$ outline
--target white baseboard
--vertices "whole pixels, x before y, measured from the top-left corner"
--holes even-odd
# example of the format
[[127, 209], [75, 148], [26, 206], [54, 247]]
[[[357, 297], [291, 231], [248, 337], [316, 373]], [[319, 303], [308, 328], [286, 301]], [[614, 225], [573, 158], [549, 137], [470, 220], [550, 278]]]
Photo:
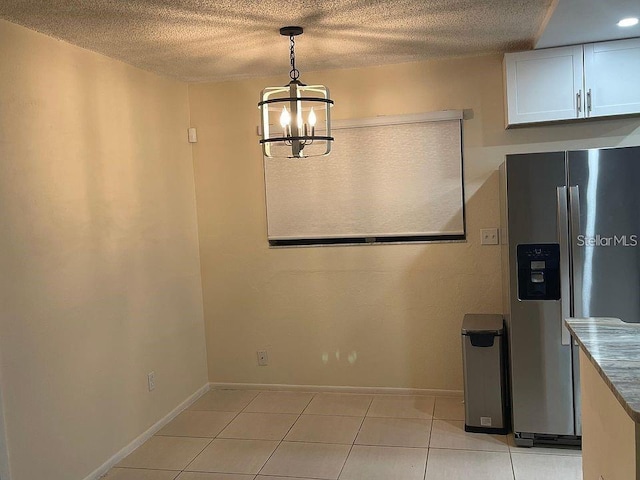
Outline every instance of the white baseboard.
[[116, 453], [103, 464], [86, 477], [84, 480], [97, 480], [107, 473], [111, 468], [123, 459], [146, 441], [183, 411], [193, 404], [199, 398], [210, 389], [210, 384], [206, 383], [181, 403], [165, 416], [159, 420], [143, 433], [126, 446]]
[[404, 388], [388, 387], [368, 387], [346, 386], [293, 385], [283, 384], [234, 383], [211, 382], [210, 385], [211, 389], [244, 389], [257, 390], [280, 391], [297, 391], [314, 392], [337, 393], [372, 394], [401, 395], [416, 395], [449, 396], [462, 397], [463, 393], [461, 390], [427, 389]]

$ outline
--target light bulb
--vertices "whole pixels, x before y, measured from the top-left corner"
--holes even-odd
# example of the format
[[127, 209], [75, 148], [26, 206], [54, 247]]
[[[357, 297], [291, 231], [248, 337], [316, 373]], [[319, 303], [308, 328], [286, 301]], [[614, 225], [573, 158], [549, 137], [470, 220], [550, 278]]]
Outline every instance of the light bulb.
[[312, 107], [310, 110], [310, 112], [308, 118], [308, 122], [311, 127], [314, 127], [316, 123], [317, 120], [316, 115]]
[[290, 125], [291, 117], [291, 116], [286, 107], [283, 107], [283, 109], [280, 118], [280, 123], [283, 129]]
[[620, 27], [629, 27], [637, 25], [639, 23], [639, 19], [635, 17], [631, 17], [629, 18], [625, 18], [619, 21], [617, 24]]

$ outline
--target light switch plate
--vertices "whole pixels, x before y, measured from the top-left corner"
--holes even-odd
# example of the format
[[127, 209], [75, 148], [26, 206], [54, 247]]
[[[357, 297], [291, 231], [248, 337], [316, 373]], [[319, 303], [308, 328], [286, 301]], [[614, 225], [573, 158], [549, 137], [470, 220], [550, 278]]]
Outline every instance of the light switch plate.
[[487, 229], [481, 229], [481, 245], [499, 245], [498, 228], [489, 228]]
[[150, 392], [154, 390], [155, 388], [155, 372], [153, 371], [151, 372], [149, 372], [147, 376], [148, 382], [148, 391]]

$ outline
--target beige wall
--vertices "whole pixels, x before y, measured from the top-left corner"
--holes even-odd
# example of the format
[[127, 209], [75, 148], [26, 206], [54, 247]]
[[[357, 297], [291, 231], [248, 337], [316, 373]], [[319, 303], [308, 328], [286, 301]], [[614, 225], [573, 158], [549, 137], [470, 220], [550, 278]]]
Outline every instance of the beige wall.
[[[640, 119], [622, 119], [504, 131], [501, 57], [489, 56], [347, 70], [305, 73], [302, 63], [302, 81], [329, 85], [336, 104], [332, 114], [341, 119], [465, 108], [464, 142], [468, 243], [272, 249], [267, 246], [262, 160], [255, 129], [260, 117], [256, 106], [262, 87], [287, 83], [286, 66], [281, 77], [189, 86], [192, 125], [198, 127], [199, 143], [194, 146], [194, 156], [210, 381], [235, 382], [462, 389], [462, 379], [459, 328], [464, 312], [501, 312], [500, 250], [497, 246], [479, 246], [479, 228], [499, 226], [497, 168], [506, 153], [640, 144]], [[270, 366], [258, 368], [255, 357], [258, 349], [268, 349]]]
[[[2, 392], [13, 480], [59, 480], [82, 479], [207, 382], [191, 146], [185, 141], [189, 118], [188, 87], [0, 20], [0, 286], [0, 337]], [[156, 372], [156, 391], [147, 392], [146, 373]]]

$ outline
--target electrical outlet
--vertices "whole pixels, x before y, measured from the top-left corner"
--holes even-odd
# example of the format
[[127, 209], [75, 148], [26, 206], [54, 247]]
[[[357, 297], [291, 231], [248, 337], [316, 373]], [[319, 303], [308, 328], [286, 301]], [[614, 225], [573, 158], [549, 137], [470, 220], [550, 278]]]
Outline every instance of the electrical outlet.
[[498, 229], [496, 228], [491, 228], [487, 229], [481, 229], [481, 245], [495, 245], [499, 244]]
[[153, 391], [155, 388], [155, 372], [151, 371], [153, 372], [149, 372], [147, 376], [148, 382], [148, 388], [149, 392]]
[[268, 358], [267, 351], [265, 350], [259, 350], [261, 351], [257, 351], [258, 363], [259, 366], [267, 366], [268, 364]]

